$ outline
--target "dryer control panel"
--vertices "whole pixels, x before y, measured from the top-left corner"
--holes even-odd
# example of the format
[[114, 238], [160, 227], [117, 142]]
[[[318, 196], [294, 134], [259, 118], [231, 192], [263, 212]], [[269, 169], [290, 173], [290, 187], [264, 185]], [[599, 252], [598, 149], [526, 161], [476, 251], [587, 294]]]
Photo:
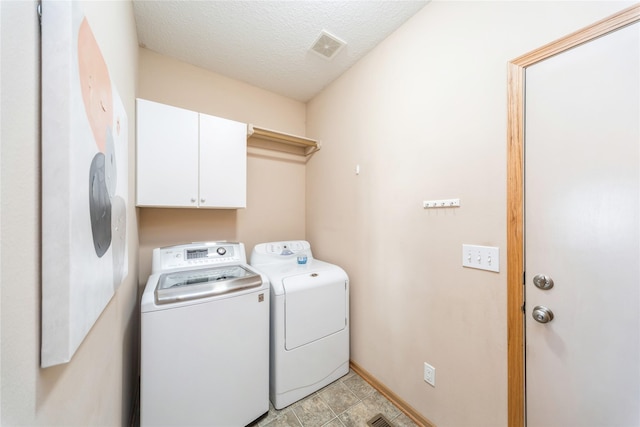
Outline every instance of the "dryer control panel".
[[292, 241], [290, 242], [277, 242], [269, 243], [265, 245], [266, 253], [274, 255], [290, 255], [298, 253], [310, 249], [309, 243], [304, 241]]
[[203, 242], [172, 246], [154, 249], [152, 263], [152, 272], [178, 269], [185, 268], [193, 268], [229, 264], [241, 264], [246, 263], [246, 257], [243, 244], [234, 242]]
[[306, 264], [307, 259], [313, 259], [310, 244], [306, 241], [299, 240], [297, 241], [284, 241], [264, 243], [259, 244], [254, 247], [251, 258], [251, 264], [276, 263], [280, 261], [286, 261], [293, 257], [295, 258], [303, 256]]

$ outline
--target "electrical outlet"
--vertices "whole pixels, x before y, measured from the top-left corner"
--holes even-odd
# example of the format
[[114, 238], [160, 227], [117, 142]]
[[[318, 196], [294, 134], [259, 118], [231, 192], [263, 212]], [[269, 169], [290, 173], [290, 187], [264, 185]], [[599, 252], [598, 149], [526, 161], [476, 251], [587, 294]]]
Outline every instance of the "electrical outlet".
[[424, 381], [431, 385], [435, 388], [435, 368], [427, 363], [425, 361], [424, 366]]

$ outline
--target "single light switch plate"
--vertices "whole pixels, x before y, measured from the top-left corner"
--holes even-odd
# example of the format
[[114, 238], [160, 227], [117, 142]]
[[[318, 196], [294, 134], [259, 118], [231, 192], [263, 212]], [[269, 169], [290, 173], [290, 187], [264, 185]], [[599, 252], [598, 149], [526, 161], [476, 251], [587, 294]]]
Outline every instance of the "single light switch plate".
[[480, 246], [463, 244], [462, 257], [462, 265], [465, 267], [473, 268], [491, 271], [495, 272], [499, 272], [499, 248], [497, 247]]

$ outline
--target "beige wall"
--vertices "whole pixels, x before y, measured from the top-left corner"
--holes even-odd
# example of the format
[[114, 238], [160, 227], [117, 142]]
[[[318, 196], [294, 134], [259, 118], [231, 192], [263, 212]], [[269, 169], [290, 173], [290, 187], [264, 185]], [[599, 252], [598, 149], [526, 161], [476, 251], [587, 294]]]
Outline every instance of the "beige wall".
[[[323, 140], [323, 148], [307, 165], [307, 236], [317, 257], [343, 265], [351, 278], [351, 358], [438, 426], [507, 426], [506, 315], [506, 71], [507, 61], [626, 7], [632, 3], [592, 2], [501, 2], [432, 2], [307, 105], [307, 136]], [[501, 273], [461, 268], [462, 243], [501, 247]], [[422, 200], [460, 197], [461, 208], [424, 211]], [[435, 389], [423, 381], [423, 361], [434, 365], [437, 373]], [[360, 175], [355, 175], [355, 165], [360, 165]]]
[[[238, 210], [140, 208], [140, 283], [144, 285], [150, 273], [151, 251], [157, 247], [194, 241], [215, 240], [242, 241], [245, 245], [248, 258], [255, 244], [267, 241], [305, 238], [305, 165], [303, 157], [282, 154], [250, 147], [247, 168], [247, 208]], [[301, 136], [305, 135], [305, 104], [275, 94], [158, 54], [150, 50], [140, 48], [139, 97], [159, 102]]]
[[[39, 369], [40, 334], [40, 97], [39, 28], [35, 1], [4, 1], [0, 2], [1, 18], [1, 91], [2, 95], [1, 168], [1, 287], [1, 406], [1, 425], [124, 425], [130, 419], [137, 374], [138, 309], [137, 302], [137, 258], [138, 240], [134, 198], [134, 180], [130, 179], [128, 221], [129, 274], [76, 353], [70, 363], [46, 369]], [[83, 2], [83, 8], [102, 51], [129, 118], [129, 176], [135, 176], [135, 103], [137, 64], [137, 39], [131, 2]]]
[[[1, 1], [1, 39], [0, 236], [1, 303], [0, 308], [0, 412], [2, 425], [121, 425], [129, 420], [137, 364], [137, 282], [147, 281], [150, 248], [192, 240], [235, 239], [246, 242], [248, 251], [261, 240], [309, 238], [318, 257], [341, 264], [351, 276], [352, 358], [439, 426], [506, 426], [505, 193], [506, 61], [622, 8], [625, 4], [609, 2], [433, 2], [307, 106], [138, 48], [130, 2], [90, 2], [83, 4], [129, 116], [130, 124], [135, 123], [135, 96], [292, 133], [321, 139], [324, 147], [305, 166], [298, 159], [252, 149], [248, 167], [248, 208], [240, 211], [138, 209], [139, 233], [133, 208], [129, 212], [129, 275], [69, 364], [43, 370], [39, 368], [40, 321], [39, 34], [34, 1]], [[461, 268], [460, 262], [462, 242], [501, 246], [503, 271], [497, 274]], [[462, 205], [458, 210], [422, 211], [422, 200], [460, 196]], [[135, 127], [130, 125], [130, 207], [135, 203]], [[437, 367], [437, 388], [432, 388], [421, 381], [424, 360]], [[138, 233], [141, 267], [137, 268]], [[360, 176], [354, 173], [355, 164], [362, 166]]]

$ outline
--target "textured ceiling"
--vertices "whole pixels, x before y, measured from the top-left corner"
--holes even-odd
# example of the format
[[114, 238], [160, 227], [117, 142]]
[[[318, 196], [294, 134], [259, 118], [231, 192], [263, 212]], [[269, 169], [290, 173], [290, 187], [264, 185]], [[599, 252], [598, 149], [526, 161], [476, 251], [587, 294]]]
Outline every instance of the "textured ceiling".
[[[368, 0], [335, 1], [331, 0], [315, 1], [297, 0], [291, 1], [242, 1], [238, 0], [212, 1], [134, 0], [133, 3], [139, 42], [141, 46], [165, 55], [300, 101], [306, 102], [344, 72], [425, 5], [429, 0], [396, 1]], [[347, 44], [329, 61], [309, 50], [324, 29]]]

